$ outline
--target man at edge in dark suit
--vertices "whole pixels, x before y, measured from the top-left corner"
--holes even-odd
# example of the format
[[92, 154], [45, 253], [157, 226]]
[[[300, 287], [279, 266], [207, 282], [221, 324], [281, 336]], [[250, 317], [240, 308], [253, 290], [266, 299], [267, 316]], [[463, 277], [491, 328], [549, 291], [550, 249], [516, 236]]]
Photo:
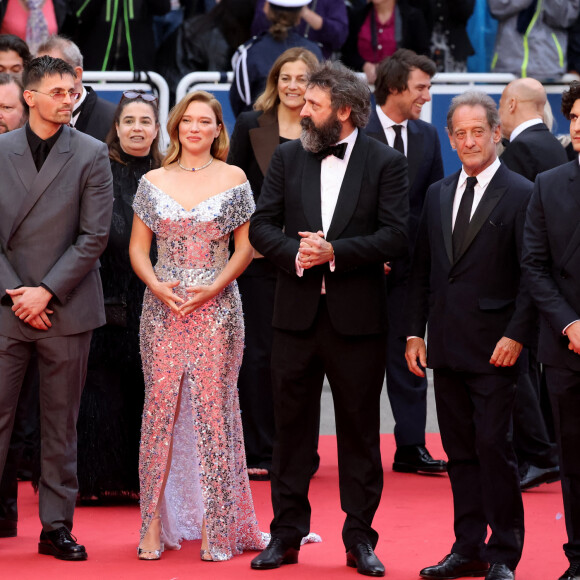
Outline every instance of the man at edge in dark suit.
[[251, 562], [254, 569], [269, 569], [297, 562], [301, 538], [310, 531], [309, 483], [318, 439], [320, 398], [324, 375], [328, 376], [334, 402], [338, 446], [341, 505], [346, 517], [342, 533], [347, 564], [363, 575], [384, 576], [384, 567], [374, 552], [379, 537], [371, 524], [381, 498], [383, 475], [380, 453], [380, 429], [379, 404], [385, 366], [387, 314], [383, 263], [407, 253], [407, 163], [403, 155], [360, 132], [367, 123], [370, 110], [370, 93], [367, 85], [342, 64], [328, 62], [310, 74], [302, 113], [302, 139], [280, 145], [273, 155], [250, 226], [251, 244], [278, 267], [273, 323], [272, 374], [276, 431], [271, 478], [274, 518], [271, 524], [271, 544]]
[[406, 295], [406, 286], [413, 249], [426, 192], [429, 186], [443, 177], [443, 167], [439, 137], [435, 127], [419, 119], [423, 105], [431, 100], [430, 92], [431, 80], [436, 71], [435, 63], [427, 57], [406, 49], [399, 49], [390, 57], [378, 64], [375, 88], [376, 108], [372, 110], [370, 119], [366, 129], [367, 134], [398, 150], [406, 156], [409, 169], [409, 255], [384, 265], [387, 276], [387, 308], [388, 314], [386, 380], [387, 391], [395, 421], [394, 430], [396, 449], [393, 466], [393, 471], [406, 472], [438, 473], [446, 471], [445, 461], [433, 459], [425, 445], [427, 379], [412, 374], [405, 363], [404, 306]]
[[[425, 578], [457, 578], [465, 576], [485, 576], [486, 580], [512, 580], [523, 549], [524, 529], [523, 510], [516, 459], [511, 440], [511, 420], [517, 374], [517, 359], [534, 326], [532, 302], [528, 294], [520, 289], [520, 255], [525, 212], [532, 187], [531, 182], [504, 167], [497, 158], [496, 145], [501, 139], [498, 114], [494, 101], [485, 93], [474, 91], [455, 96], [446, 119], [451, 144], [462, 163], [462, 170], [433, 185], [428, 190], [414, 253], [406, 314], [408, 333], [406, 359], [411, 371], [422, 377], [427, 364], [433, 371], [438, 419], [443, 445], [448, 457], [448, 471], [453, 494], [455, 542], [450, 553], [439, 564], [422, 569], [419, 574]], [[429, 356], [427, 361], [424, 337], [428, 322]], [[492, 533], [486, 544], [488, 525]]]
[[[506, 86], [500, 99], [499, 109], [502, 137], [509, 142], [499, 159], [510, 169], [534, 182], [537, 174], [568, 162], [564, 147], [543, 122], [547, 97], [545, 89], [539, 81], [529, 77], [515, 80]], [[514, 408], [514, 444], [521, 477], [520, 483], [522, 490], [559, 480], [559, 470], [555, 444], [551, 441], [541, 407], [540, 367], [537, 361], [537, 340], [534, 340], [529, 349], [523, 349], [516, 391], [516, 400]]]
[[[580, 167], [578, 159], [538, 175], [525, 222], [523, 266], [525, 279], [540, 314], [540, 330], [538, 350], [538, 359], [544, 366], [548, 391], [551, 399], [558, 449], [567, 535], [564, 551], [570, 565], [558, 580], [580, 580], [580, 327]], [[574, 150], [580, 153], [580, 82], [574, 80], [562, 97], [562, 112], [570, 121], [570, 134]]]

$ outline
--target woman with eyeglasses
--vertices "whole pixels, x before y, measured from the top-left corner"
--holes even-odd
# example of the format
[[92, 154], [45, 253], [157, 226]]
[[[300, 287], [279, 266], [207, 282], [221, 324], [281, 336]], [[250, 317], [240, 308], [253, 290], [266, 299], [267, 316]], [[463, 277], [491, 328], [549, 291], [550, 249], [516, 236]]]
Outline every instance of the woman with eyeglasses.
[[82, 500], [118, 501], [123, 498], [135, 500], [139, 491], [138, 468], [139, 435], [144, 388], [144, 383], [139, 350], [139, 323], [145, 286], [132, 270], [129, 257], [129, 243], [133, 219], [132, 205], [139, 181], [145, 173], [160, 166], [158, 108], [156, 96], [138, 91], [125, 91], [116, 109], [113, 124], [107, 136], [114, 186], [113, 213], [108, 244], [100, 260], [107, 324], [93, 332], [86, 381], [77, 428], [79, 436], [78, 471], [80, 494]]
[[[274, 294], [277, 274], [277, 267], [257, 253], [251, 264], [238, 280], [243, 305], [246, 336], [244, 355], [238, 384], [249, 478], [255, 480], [269, 480], [274, 436], [273, 406], [270, 367]], [[303, 107], [308, 73], [318, 66], [318, 59], [313, 53], [302, 47], [295, 47], [285, 51], [277, 58], [269, 72], [265, 90], [258, 98], [254, 106], [254, 111], [241, 113], [236, 120], [227, 162], [243, 169], [248, 177], [256, 202], [260, 194], [264, 177], [277, 144], [301, 137], [300, 113]]]
[[[201, 560], [226, 560], [245, 550], [262, 550], [268, 539], [258, 528], [247, 475], [237, 391], [238, 371], [242, 357], [244, 333], [240, 298], [235, 280], [253, 258], [248, 236], [249, 220], [255, 206], [250, 187], [243, 170], [225, 163], [229, 142], [219, 102], [209, 93], [199, 91], [186, 95], [173, 109], [168, 120], [169, 148], [161, 167], [143, 176], [133, 205], [135, 212], [130, 247], [131, 264], [147, 287], [141, 320], [141, 350], [146, 388], [142, 424], [139, 469], [142, 524], [138, 556], [144, 560], [158, 560], [164, 548], [178, 549], [181, 541], [201, 538]], [[154, 267], [150, 258], [151, 243], [155, 235], [159, 258]], [[230, 258], [228, 246], [232, 234], [236, 248]]]

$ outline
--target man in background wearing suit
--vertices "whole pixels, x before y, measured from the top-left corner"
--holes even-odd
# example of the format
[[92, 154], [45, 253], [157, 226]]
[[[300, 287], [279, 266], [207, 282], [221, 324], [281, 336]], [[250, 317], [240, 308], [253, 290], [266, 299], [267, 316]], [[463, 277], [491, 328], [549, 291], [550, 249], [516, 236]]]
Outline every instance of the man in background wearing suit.
[[[547, 100], [546, 91], [540, 82], [531, 78], [523, 78], [510, 82], [503, 91], [499, 104], [502, 137], [509, 142], [499, 159], [509, 168], [533, 182], [537, 174], [567, 162], [565, 149], [544, 123], [544, 110]], [[537, 360], [537, 339], [529, 348], [524, 349], [521, 358], [514, 411], [514, 446], [518, 460], [522, 490], [559, 480], [559, 471], [555, 444], [551, 442], [540, 403], [540, 370]]]
[[[561, 575], [560, 580], [580, 580], [580, 333], [580, 167], [577, 159], [564, 165], [540, 174], [536, 180], [525, 223], [523, 264], [525, 279], [540, 314], [540, 330], [538, 350], [538, 359], [544, 366], [548, 390], [552, 405], [559, 456], [561, 481], [568, 541], [563, 548], [571, 566]], [[570, 134], [575, 152], [580, 152], [580, 82], [574, 81], [562, 97], [562, 112], [570, 121]]]
[[65, 560], [84, 560], [87, 556], [84, 546], [78, 544], [70, 532], [78, 487], [76, 476], [76, 423], [92, 330], [105, 322], [98, 258], [106, 246], [112, 210], [112, 180], [106, 145], [67, 126], [76, 97], [74, 69], [60, 59], [41, 57], [33, 60], [23, 75], [24, 97], [29, 109], [29, 122], [25, 127], [0, 136], [0, 165], [3, 171], [0, 192], [0, 377], [0, 471], [4, 469], [22, 380], [33, 350], [37, 353], [40, 382], [40, 414], [42, 437], [39, 509], [42, 528], [37, 551]]
[[[520, 255], [525, 211], [532, 187], [531, 182], [504, 167], [497, 158], [496, 147], [501, 138], [498, 113], [494, 101], [485, 93], [473, 91], [458, 95], [452, 100], [447, 119], [450, 141], [462, 163], [461, 170], [433, 185], [428, 190], [414, 254], [406, 313], [408, 336], [406, 358], [411, 371], [422, 377], [426, 365], [433, 369], [436, 403], [442, 442], [448, 457], [448, 471], [453, 494], [455, 542], [450, 553], [439, 564], [422, 569], [419, 574], [425, 578], [456, 578], [466, 576], [484, 576], [488, 580], [512, 580], [523, 549], [524, 527], [523, 510], [516, 459], [511, 440], [511, 420], [515, 394], [518, 356], [533, 330], [535, 321], [530, 296], [520, 290]], [[427, 324], [429, 344], [428, 361], [424, 338]], [[486, 544], [488, 525], [492, 533]]]
[[64, 37], [57, 35], [53, 35], [40, 45], [37, 56], [49, 56], [62, 59], [74, 68], [76, 75], [74, 90], [82, 95], [74, 105], [70, 124], [78, 130], [104, 142], [107, 135], [113, 124], [116, 105], [97, 96], [96, 92], [90, 87], [84, 86], [82, 81], [83, 69], [83, 56], [75, 43]]
[[384, 567], [374, 553], [378, 536], [371, 523], [381, 498], [383, 475], [380, 453], [380, 395], [384, 378], [387, 319], [384, 262], [404, 255], [407, 249], [407, 163], [404, 156], [362, 133], [370, 112], [370, 93], [367, 85], [342, 64], [328, 62], [310, 74], [302, 114], [302, 137], [279, 146], [273, 155], [250, 226], [251, 245], [279, 267], [274, 309], [272, 360], [273, 392], [276, 431], [271, 478], [274, 518], [271, 524], [272, 539], [268, 547], [251, 562], [254, 569], [269, 569], [297, 562], [301, 539], [310, 531], [309, 485], [318, 439], [321, 388], [326, 373], [333, 395], [337, 433], [341, 506], [346, 515], [342, 535], [347, 554], [347, 565], [366, 575], [384, 576]]
[[407, 157], [409, 176], [409, 255], [386, 265], [388, 294], [387, 307], [389, 323], [387, 343], [386, 386], [395, 422], [396, 449], [393, 466], [393, 471], [408, 472], [438, 473], [446, 471], [445, 461], [433, 459], [425, 445], [427, 379], [412, 374], [405, 363], [404, 355], [405, 349], [404, 322], [403, 316], [407, 282], [413, 249], [426, 192], [429, 186], [443, 177], [443, 168], [439, 138], [435, 127], [419, 119], [423, 105], [432, 99], [429, 92], [432, 77], [436, 71], [435, 63], [427, 57], [406, 49], [400, 49], [378, 65], [375, 89], [376, 108], [372, 110], [370, 119], [366, 129], [367, 134], [396, 149]]

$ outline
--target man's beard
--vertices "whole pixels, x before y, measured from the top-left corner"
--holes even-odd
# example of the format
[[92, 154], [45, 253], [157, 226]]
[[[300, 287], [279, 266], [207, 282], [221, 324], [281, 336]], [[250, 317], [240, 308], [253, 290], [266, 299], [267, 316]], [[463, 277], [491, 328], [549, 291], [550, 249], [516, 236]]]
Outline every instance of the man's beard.
[[340, 135], [342, 130], [342, 124], [334, 112], [330, 118], [321, 125], [317, 127], [310, 117], [305, 117], [301, 119], [302, 132], [300, 138], [302, 145], [306, 151], [317, 153], [326, 148], [337, 143], [340, 139]]

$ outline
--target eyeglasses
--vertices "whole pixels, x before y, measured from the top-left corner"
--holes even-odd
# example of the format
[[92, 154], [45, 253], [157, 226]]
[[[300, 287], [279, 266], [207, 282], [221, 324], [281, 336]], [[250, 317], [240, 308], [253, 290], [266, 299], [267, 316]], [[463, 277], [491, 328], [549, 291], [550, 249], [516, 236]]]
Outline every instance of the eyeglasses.
[[129, 90], [123, 92], [123, 98], [131, 100], [140, 98], [145, 101], [150, 102], [157, 102], [158, 98], [154, 95], [147, 93], [143, 93]]
[[81, 92], [69, 91], [54, 91], [47, 93], [33, 89], [29, 89], [30, 91], [42, 94], [51, 97], [54, 101], [60, 102], [64, 101], [67, 96], [70, 96], [71, 101], [76, 102], [80, 97]]

